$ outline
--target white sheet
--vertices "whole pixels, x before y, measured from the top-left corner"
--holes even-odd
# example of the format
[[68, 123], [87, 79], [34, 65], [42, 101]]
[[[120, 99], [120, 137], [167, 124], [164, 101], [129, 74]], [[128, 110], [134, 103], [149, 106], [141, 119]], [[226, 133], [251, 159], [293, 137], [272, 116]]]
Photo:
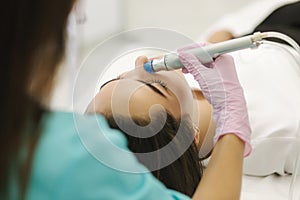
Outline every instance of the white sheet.
[[[274, 174], [275, 175], [271, 175], [264, 177], [259, 177], [243, 175], [243, 183], [241, 196], [241, 200], [288, 200], [289, 194], [289, 189], [291, 181], [291, 175], [281, 176], [276, 175]], [[294, 200], [299, 200], [300, 198], [300, 181], [297, 181], [295, 187], [295, 191]]]

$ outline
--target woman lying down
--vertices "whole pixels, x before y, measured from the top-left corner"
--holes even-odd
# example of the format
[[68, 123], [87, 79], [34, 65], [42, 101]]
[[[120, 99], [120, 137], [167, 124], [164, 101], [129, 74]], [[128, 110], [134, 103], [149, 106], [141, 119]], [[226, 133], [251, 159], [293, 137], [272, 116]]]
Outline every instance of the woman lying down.
[[[185, 71], [189, 72], [199, 84], [202, 89], [203, 94], [199, 91], [192, 91], [185, 79], [181, 71], [166, 71], [150, 74], [143, 69], [143, 64], [149, 60], [145, 57], [139, 57], [136, 61], [136, 68], [122, 74], [117, 78], [109, 81], [102, 85], [99, 92], [88, 107], [87, 113], [99, 113], [105, 116], [111, 128], [118, 129], [127, 136], [129, 149], [134, 152], [141, 163], [147, 167], [149, 171], [169, 188], [182, 192], [191, 197], [203, 197], [220, 199], [226, 196], [237, 200], [240, 194], [243, 156], [249, 155], [251, 151], [250, 140], [251, 132], [243, 90], [238, 80], [232, 56], [226, 55], [220, 56], [209, 68], [203, 65], [192, 55], [186, 53], [185, 49], [180, 49], [179, 53], [181, 60], [185, 67]], [[199, 150], [202, 157], [209, 156], [211, 150], [211, 158], [207, 168], [203, 172], [203, 166], [199, 158]], [[215, 120], [215, 127], [210, 125], [211, 116]], [[198, 194], [194, 192], [200, 187], [204, 191]]]

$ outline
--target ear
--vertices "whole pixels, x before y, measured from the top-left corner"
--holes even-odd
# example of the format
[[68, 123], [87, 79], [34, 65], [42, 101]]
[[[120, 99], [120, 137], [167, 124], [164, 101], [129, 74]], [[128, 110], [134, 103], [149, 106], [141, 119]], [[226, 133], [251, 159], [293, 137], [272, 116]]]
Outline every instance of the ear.
[[195, 100], [205, 100], [205, 98], [201, 90], [194, 88], [190, 91], [192, 91], [193, 96]]
[[200, 131], [198, 127], [194, 126], [194, 140], [196, 144], [197, 148], [199, 146], [200, 138]]
[[[192, 89], [191, 89], [193, 96], [194, 100], [199, 101], [203, 99], [204, 99], [204, 97], [202, 93], [199, 89], [194, 88]], [[197, 146], [199, 145], [200, 139], [200, 129], [198, 128], [199, 127], [194, 125], [193, 127], [194, 129], [194, 139]]]

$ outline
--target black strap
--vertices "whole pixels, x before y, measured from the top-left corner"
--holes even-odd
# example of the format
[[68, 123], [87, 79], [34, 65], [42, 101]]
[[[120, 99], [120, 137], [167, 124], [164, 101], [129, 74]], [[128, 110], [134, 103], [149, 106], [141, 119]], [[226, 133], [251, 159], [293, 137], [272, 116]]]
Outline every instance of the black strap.
[[[273, 12], [262, 22], [255, 28], [254, 32], [261, 31], [259, 32], [270, 31], [275, 31], [283, 33], [291, 37], [299, 44], [300, 44], [300, 2], [296, 2], [291, 4], [285, 5], [277, 9]], [[278, 40], [274, 39], [274, 41], [283, 42]]]

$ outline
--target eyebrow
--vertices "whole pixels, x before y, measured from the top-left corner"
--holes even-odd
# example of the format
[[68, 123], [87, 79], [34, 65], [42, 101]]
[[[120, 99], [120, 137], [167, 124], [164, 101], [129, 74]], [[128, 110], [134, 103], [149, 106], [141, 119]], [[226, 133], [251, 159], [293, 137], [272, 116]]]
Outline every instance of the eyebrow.
[[[141, 80], [135, 80], [142, 83], [147, 86], [153, 91], [162, 96], [166, 98], [166, 97], [161, 91], [151, 84]], [[108, 81], [101, 85], [100, 90], [106, 85], [111, 82], [118, 80], [120, 80], [120, 78], [116, 78], [112, 79]]]
[[158, 87], [156, 87], [151, 84], [141, 80], [136, 80], [144, 84], [154, 91], [155, 92], [160, 95], [166, 98], [166, 96], [158, 89], [156, 88]]
[[101, 85], [99, 90], [101, 90], [104, 86], [113, 81], [120, 80], [119, 76], [118, 78], [115, 78], [108, 81]]

